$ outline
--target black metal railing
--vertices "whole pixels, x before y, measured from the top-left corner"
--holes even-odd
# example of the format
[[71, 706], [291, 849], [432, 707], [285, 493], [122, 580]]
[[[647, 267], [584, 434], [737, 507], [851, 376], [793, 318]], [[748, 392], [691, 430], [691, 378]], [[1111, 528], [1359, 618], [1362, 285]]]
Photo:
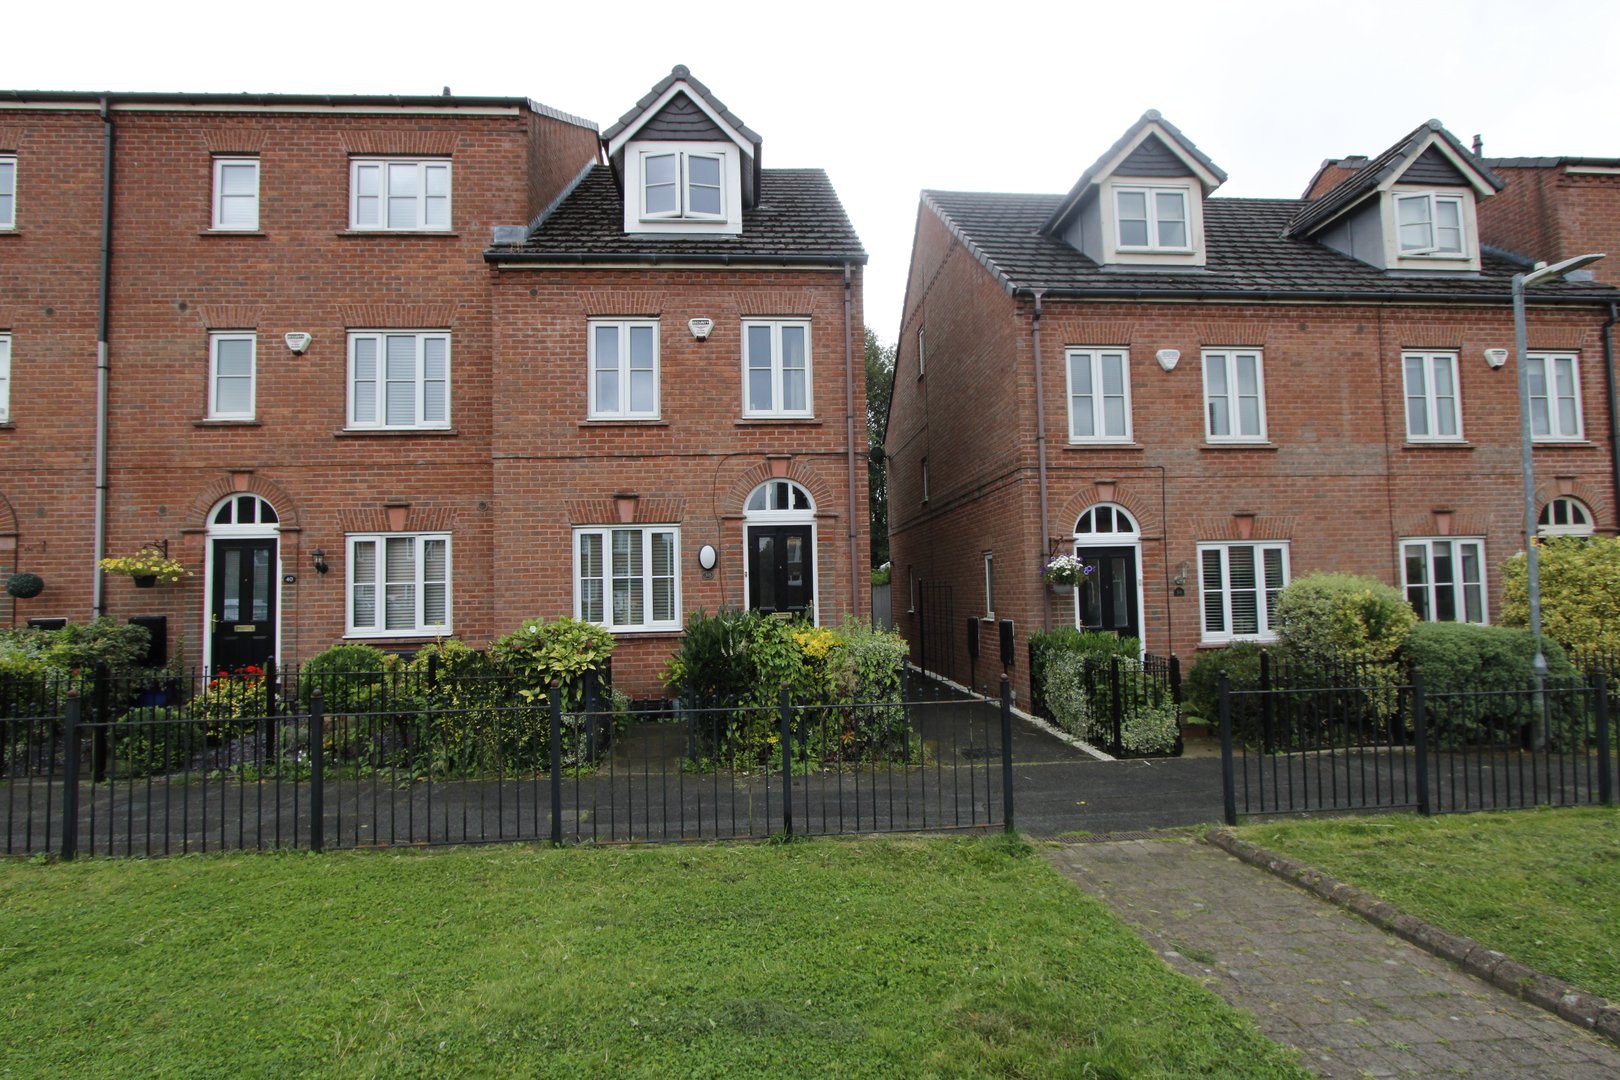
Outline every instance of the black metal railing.
[[1223, 672], [1220, 685], [1220, 716], [1226, 821], [1247, 815], [1413, 809], [1425, 814], [1554, 805], [1613, 804], [1616, 765], [1609, 716], [1609, 686], [1606, 674], [1505, 690], [1427, 691], [1419, 669], [1400, 679], [1322, 678], [1296, 683], [1264, 668], [1261, 687], [1236, 690]]
[[14, 694], [1, 725], [0, 804], [9, 854], [159, 855], [218, 850], [296, 850], [513, 841], [632, 842], [1012, 827], [1010, 692], [999, 703], [981, 697], [801, 705], [784, 696], [775, 707], [691, 708], [659, 702], [628, 710], [589, 684], [573, 697], [557, 687], [537, 697], [506, 680], [478, 679], [451, 688], [394, 672], [286, 675], [221, 687], [218, 677], [187, 686], [174, 679], [155, 693], [150, 683], [103, 674], [37, 682], [32, 695]]

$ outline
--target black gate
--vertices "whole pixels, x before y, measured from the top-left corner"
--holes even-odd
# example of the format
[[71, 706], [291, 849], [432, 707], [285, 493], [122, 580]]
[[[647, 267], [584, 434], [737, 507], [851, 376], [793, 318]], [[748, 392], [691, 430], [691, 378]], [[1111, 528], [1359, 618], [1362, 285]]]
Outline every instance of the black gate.
[[949, 583], [920, 582], [917, 617], [919, 628], [917, 663], [922, 670], [956, 681], [955, 652], [956, 623], [952, 587]]

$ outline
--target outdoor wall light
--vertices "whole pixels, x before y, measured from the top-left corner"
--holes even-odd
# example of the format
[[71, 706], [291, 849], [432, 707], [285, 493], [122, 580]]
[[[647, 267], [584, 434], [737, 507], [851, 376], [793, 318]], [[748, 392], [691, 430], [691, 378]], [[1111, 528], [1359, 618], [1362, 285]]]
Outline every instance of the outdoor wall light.
[[1175, 349], [1159, 349], [1155, 355], [1157, 360], [1164, 371], [1169, 372], [1174, 370], [1180, 359], [1180, 351]]
[[330, 569], [329, 564], [326, 562], [324, 550], [317, 547], [313, 553], [313, 564], [316, 571], [320, 574], [325, 575]]
[[717, 551], [713, 546], [705, 544], [701, 547], [698, 553], [698, 561], [701, 569], [705, 571], [713, 571], [717, 564]]
[[1493, 348], [1484, 350], [1484, 356], [1489, 368], [1498, 369], [1504, 366], [1509, 356], [1509, 350], [1502, 348]]

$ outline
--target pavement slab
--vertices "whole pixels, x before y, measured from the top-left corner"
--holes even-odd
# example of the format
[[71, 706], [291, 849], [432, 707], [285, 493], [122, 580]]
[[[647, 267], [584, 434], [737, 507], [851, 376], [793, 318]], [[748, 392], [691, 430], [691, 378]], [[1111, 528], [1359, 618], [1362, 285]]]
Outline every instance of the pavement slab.
[[1251, 1014], [1267, 1037], [1300, 1050], [1304, 1066], [1330, 1078], [1472, 1076], [1522, 1080], [1555, 1076], [1596, 1080], [1620, 1076], [1620, 1048], [1490, 985], [1358, 917], [1205, 843], [1173, 837], [1054, 845], [1046, 849], [1053, 866], [1128, 922], [1167, 963]]

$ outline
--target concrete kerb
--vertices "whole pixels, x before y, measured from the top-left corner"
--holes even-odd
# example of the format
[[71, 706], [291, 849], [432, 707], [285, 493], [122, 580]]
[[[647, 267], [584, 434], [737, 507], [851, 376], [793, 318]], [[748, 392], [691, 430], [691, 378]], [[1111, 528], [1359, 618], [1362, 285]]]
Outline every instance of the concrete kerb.
[[[1042, 719], [1013, 705], [1011, 710], [1013, 714], [1042, 732], [1101, 761], [1114, 761], [1118, 759]], [[951, 679], [908, 663], [910, 670], [961, 693], [977, 696], [978, 692]]]
[[1340, 881], [1287, 856], [1266, 850], [1219, 827], [1205, 831], [1204, 840], [1244, 861], [1343, 908], [1421, 948], [1462, 968], [1466, 973], [1620, 1045], [1620, 1006], [1596, 995], [1586, 993], [1560, 979], [1539, 972], [1469, 938], [1449, 932], [1403, 912], [1359, 888]]

